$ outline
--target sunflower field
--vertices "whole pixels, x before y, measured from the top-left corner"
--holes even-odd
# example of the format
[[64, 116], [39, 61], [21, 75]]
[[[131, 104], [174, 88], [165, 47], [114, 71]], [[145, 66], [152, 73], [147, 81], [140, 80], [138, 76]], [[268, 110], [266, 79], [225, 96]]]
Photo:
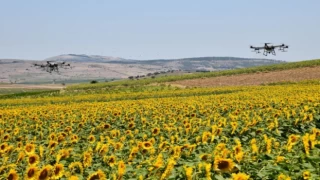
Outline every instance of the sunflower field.
[[185, 179], [189, 180], [206, 179], [218, 180], [229, 179], [241, 180], [252, 179], [276, 179], [280, 180], [311, 179], [319, 179], [320, 169], [320, 84], [290, 84], [288, 85], [212, 88], [190, 88], [184, 89], [169, 87], [144, 87], [134, 92], [129, 88], [93, 91], [73, 91], [26, 97], [0, 98], [0, 179], [63, 179], [78, 180], [110, 179], [114, 180], [127, 179]]

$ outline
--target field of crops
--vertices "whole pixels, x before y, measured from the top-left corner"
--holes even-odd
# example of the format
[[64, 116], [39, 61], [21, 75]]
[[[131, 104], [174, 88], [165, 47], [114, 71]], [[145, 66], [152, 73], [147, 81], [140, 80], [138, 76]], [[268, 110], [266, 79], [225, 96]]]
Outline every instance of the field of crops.
[[171, 87], [140, 87], [135, 91], [128, 87], [110, 90], [68, 92], [36, 95], [28, 97], [10, 97], [0, 99], [0, 179], [122, 179], [233, 179], [237, 180], [254, 179], [277, 179], [281, 180], [296, 179], [318, 179], [320, 172], [320, 84], [289, 84], [287, 85], [240, 87], [182, 89]]

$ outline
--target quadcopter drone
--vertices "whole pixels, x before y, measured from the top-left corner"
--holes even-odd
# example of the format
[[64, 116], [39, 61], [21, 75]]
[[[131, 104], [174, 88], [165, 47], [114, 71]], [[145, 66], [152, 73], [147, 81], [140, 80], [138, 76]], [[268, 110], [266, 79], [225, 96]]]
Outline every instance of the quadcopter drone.
[[66, 64], [66, 62], [62, 61], [47, 61], [47, 63], [45, 64], [32, 64], [35, 66], [41, 68], [41, 69], [46, 71], [50, 73], [55, 72], [59, 73], [59, 68], [62, 68], [67, 69], [67, 67], [70, 67], [71, 68], [70, 64]]
[[280, 51], [285, 52], [287, 52], [284, 50], [290, 46], [284, 44], [278, 45], [268, 45], [272, 43], [264, 43], [266, 44], [262, 47], [258, 47], [250, 46], [251, 49], [254, 49], [254, 52], [259, 53], [261, 52], [259, 51], [263, 49], [264, 50], [263, 55], [267, 56], [267, 55], [271, 53], [272, 55], [276, 55], [275, 50], [277, 48], [279, 48]]

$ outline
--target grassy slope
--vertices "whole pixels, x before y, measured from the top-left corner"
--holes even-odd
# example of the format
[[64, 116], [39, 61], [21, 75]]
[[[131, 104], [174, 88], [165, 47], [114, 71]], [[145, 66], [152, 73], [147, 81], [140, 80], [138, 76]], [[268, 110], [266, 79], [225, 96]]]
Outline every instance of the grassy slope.
[[241, 74], [247, 74], [259, 72], [275, 71], [292, 69], [305, 67], [309, 67], [320, 66], [320, 58], [315, 60], [311, 60], [298, 62], [286, 63], [277, 64], [273, 65], [261, 66], [249, 68], [245, 68], [230, 70], [201, 73], [197, 73], [180, 75], [165, 76], [157, 77], [153, 79], [150, 78], [138, 80], [124, 80], [112, 82], [105, 83], [91, 84], [83, 84], [71, 86], [67, 88], [68, 90], [85, 89], [92, 89], [109, 87], [118, 86], [126, 86], [135, 85], [133, 86], [145, 85], [153, 83], [158, 83], [169, 82], [188, 79], [194, 79], [212, 77], [225, 76]]
[[[233, 70], [219, 71], [203, 73], [186, 74], [182, 75], [161, 76], [154, 78], [155, 79], [150, 78], [138, 80], [122, 80], [111, 82], [102, 83], [94, 84], [82, 84], [70, 86], [67, 87], [67, 91], [70, 91], [71, 94], [79, 94], [82, 90], [87, 92], [88, 90], [97, 92], [102, 91], [107, 91], [109, 92], [118, 91], [122, 89], [126, 89], [130, 91], [130, 89], [134, 89], [139, 91], [139, 86], [148, 85], [148, 84], [157, 83], [169, 82], [181, 80], [190, 79], [204, 78], [211, 77], [225, 76], [241, 74], [247, 74], [259, 72], [274, 71], [284, 70], [297, 68], [306, 67], [320, 66], [320, 59], [316, 60], [302, 61], [301, 62], [285, 63], [265, 66], [261, 66], [249, 68], [235, 69]], [[55, 94], [58, 95], [60, 90], [47, 91], [39, 90], [33, 90], [29, 92], [11, 92], [9, 95], [9, 92], [2, 92], [2, 94], [0, 89], [0, 99], [15, 98], [27, 97], [34, 96], [43, 96]], [[305, 83], [310, 83], [309, 81]], [[6, 89], [2, 91], [7, 91]], [[145, 88], [141, 88], [145, 90]]]

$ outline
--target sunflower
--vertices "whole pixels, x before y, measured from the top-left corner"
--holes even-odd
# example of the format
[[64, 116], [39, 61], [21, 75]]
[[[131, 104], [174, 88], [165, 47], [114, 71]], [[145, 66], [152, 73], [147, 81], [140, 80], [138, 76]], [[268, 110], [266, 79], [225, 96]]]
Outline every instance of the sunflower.
[[36, 180], [38, 175], [38, 168], [36, 166], [32, 166], [28, 168], [25, 175], [25, 179], [28, 180]]
[[79, 177], [77, 176], [73, 176], [75, 175], [71, 176], [67, 179], [70, 180], [79, 180]]
[[90, 167], [92, 163], [92, 155], [90, 151], [86, 151], [85, 153], [84, 151], [83, 158], [83, 165], [86, 169], [86, 167]]
[[214, 162], [214, 170], [217, 171], [227, 172], [231, 172], [234, 167], [235, 166], [233, 161], [230, 159], [216, 158]]
[[5, 152], [8, 146], [8, 144], [6, 143], [2, 143], [0, 146], [0, 154]]
[[192, 167], [185, 167], [187, 166], [184, 167], [185, 171], [187, 180], [192, 180], [192, 177], [193, 171]]
[[257, 143], [255, 138], [254, 138], [250, 141], [251, 144], [251, 148], [253, 153], [258, 153], [259, 149], [258, 148]]
[[163, 166], [163, 157], [162, 153], [160, 153], [157, 158], [154, 164], [152, 165], [156, 168], [159, 168]]
[[299, 140], [300, 136], [299, 135], [295, 135], [293, 134], [289, 136], [288, 140], [288, 144], [292, 144], [290, 143], [294, 144]]
[[152, 135], [155, 136], [157, 136], [160, 132], [160, 128], [154, 128], [152, 131]]
[[210, 154], [202, 154], [201, 156], [200, 154], [200, 159], [204, 161], [211, 161], [211, 159], [212, 155]]
[[141, 152], [142, 154], [146, 155], [149, 151], [149, 149], [142, 149]]
[[115, 156], [111, 156], [109, 157], [107, 162], [109, 166], [113, 167], [116, 163], [116, 157]]
[[104, 130], [105, 129], [109, 129], [111, 126], [111, 125], [107, 123], [102, 126]]
[[277, 163], [281, 162], [285, 160], [285, 157], [283, 156], [277, 156], [276, 160], [276, 164]]
[[28, 164], [32, 166], [36, 165], [40, 162], [39, 159], [40, 159], [38, 155], [36, 154], [29, 154], [28, 157]]
[[311, 173], [308, 171], [304, 171], [303, 174], [303, 178], [304, 180], [308, 180], [311, 179]]
[[128, 126], [129, 129], [131, 129], [135, 128], [135, 123], [134, 122], [130, 122]]
[[10, 138], [10, 136], [11, 135], [7, 134], [3, 136], [3, 141], [8, 141]]
[[65, 140], [65, 136], [61, 134], [60, 134], [57, 139], [57, 140], [59, 143], [64, 141]]
[[60, 150], [59, 150], [58, 154], [60, 155], [61, 159], [64, 159], [69, 157], [72, 150], [73, 149], [62, 149]]
[[49, 135], [49, 140], [53, 140], [52, 141], [56, 140], [56, 134], [54, 132]]
[[23, 144], [20, 140], [17, 144], [16, 150], [17, 149], [21, 149], [23, 146]]
[[151, 149], [153, 145], [152, 144], [151, 142], [147, 141], [145, 142], [143, 142], [142, 145], [143, 149]]
[[103, 171], [99, 169], [98, 171], [93, 173], [89, 176], [87, 180], [105, 180], [106, 178], [106, 176]]
[[30, 143], [27, 143], [25, 147], [25, 151], [27, 154], [31, 154], [35, 152], [35, 145]]
[[79, 138], [78, 135], [74, 134], [71, 136], [71, 141], [73, 144], [78, 142]]
[[72, 127], [71, 126], [67, 126], [64, 130], [67, 134], [68, 133], [72, 132]]
[[51, 165], [47, 165], [45, 166], [39, 171], [38, 178], [40, 180], [49, 180], [52, 175], [53, 167]]
[[55, 148], [58, 144], [58, 142], [56, 141], [51, 141], [50, 139], [49, 143], [48, 148], [51, 149]]
[[120, 142], [118, 142], [114, 144], [114, 149], [117, 150], [121, 150], [123, 146], [124, 145]]
[[138, 147], [133, 147], [129, 155], [128, 162], [132, 162], [132, 161], [136, 156], [138, 152], [139, 148], [138, 150]]
[[91, 144], [95, 142], [96, 139], [94, 135], [89, 135], [88, 140], [90, 144], [91, 142]]
[[238, 173], [236, 174], [232, 173], [232, 179], [235, 180], [247, 180], [251, 177], [250, 176], [244, 173]]
[[83, 174], [83, 167], [81, 162], [74, 162], [70, 164], [69, 167], [70, 170], [72, 174], [76, 174], [75, 173], [79, 174]]
[[22, 151], [20, 151], [18, 155], [18, 157], [16, 163], [17, 163], [21, 162], [24, 158], [25, 157], [25, 153]]
[[290, 177], [286, 175], [281, 173], [280, 176], [279, 174], [277, 179], [280, 180], [291, 180], [291, 178]]
[[100, 149], [99, 152], [100, 155], [103, 155], [108, 152], [109, 148], [109, 146], [107, 144], [103, 144]]
[[125, 172], [126, 168], [126, 167], [123, 161], [120, 161], [118, 164], [118, 173], [119, 179], [121, 179]]
[[62, 164], [55, 164], [53, 168], [53, 173], [54, 179], [58, 179], [62, 177], [64, 173], [64, 165]]
[[18, 174], [15, 170], [11, 169], [8, 174], [7, 179], [10, 180], [18, 180], [19, 179], [19, 175]]

